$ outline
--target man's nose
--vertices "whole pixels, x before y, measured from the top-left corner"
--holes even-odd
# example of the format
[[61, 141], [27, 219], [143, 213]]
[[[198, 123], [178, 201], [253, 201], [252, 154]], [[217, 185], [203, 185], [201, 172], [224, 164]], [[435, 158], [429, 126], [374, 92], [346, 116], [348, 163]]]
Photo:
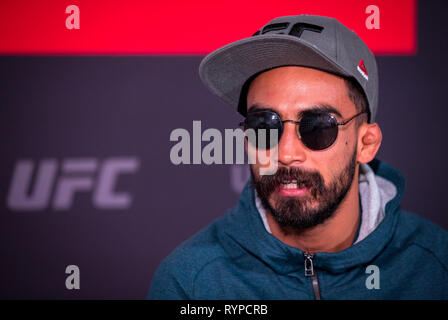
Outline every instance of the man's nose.
[[282, 135], [279, 142], [278, 149], [278, 158], [280, 163], [285, 166], [290, 165], [295, 163], [293, 162], [301, 163], [306, 160], [306, 156], [305, 147], [297, 135], [297, 131], [296, 124], [291, 122], [285, 122]]

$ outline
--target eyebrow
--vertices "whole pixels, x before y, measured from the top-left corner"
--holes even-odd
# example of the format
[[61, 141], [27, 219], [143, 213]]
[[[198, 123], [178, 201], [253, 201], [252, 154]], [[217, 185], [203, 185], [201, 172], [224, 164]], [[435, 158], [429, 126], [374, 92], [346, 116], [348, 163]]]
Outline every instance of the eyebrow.
[[267, 111], [272, 111], [276, 113], [278, 113], [270, 107], [269, 106], [265, 106], [257, 103], [250, 106], [247, 111], [248, 113], [250, 112]]
[[[303, 110], [302, 110], [297, 114], [298, 118], [304, 114], [302, 113], [309, 112], [313, 112], [328, 113], [333, 114], [341, 118], [343, 118], [341, 114], [337, 109], [330, 105], [326, 104], [316, 104], [318, 105], [313, 105]], [[276, 113], [279, 113], [272, 108], [271, 107], [256, 103], [256, 104], [251, 105], [248, 109], [248, 113], [250, 112], [265, 111], [272, 111]]]

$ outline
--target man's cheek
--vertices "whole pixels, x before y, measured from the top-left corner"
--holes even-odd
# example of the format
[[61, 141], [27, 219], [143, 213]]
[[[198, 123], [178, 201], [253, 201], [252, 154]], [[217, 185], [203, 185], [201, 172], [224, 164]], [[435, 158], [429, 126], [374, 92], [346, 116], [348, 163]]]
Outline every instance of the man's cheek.
[[[249, 164], [257, 165], [257, 172], [260, 176], [269, 175], [273, 175], [277, 172], [278, 168], [278, 147], [276, 141], [278, 141], [278, 134], [277, 130], [270, 130], [269, 142], [266, 141], [266, 134], [265, 130], [259, 130], [257, 136], [253, 130], [248, 129], [245, 133], [246, 137], [245, 142], [245, 148], [247, 153]], [[268, 149], [264, 148], [268, 144], [275, 147]], [[258, 141], [259, 148], [255, 147]]]

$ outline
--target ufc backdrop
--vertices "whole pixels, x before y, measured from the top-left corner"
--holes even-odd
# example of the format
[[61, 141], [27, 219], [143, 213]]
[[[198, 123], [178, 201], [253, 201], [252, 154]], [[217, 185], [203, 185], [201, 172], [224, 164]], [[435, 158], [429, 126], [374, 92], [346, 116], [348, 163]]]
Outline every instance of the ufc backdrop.
[[[383, 141], [378, 157], [399, 169], [408, 180], [402, 207], [427, 218], [448, 229], [447, 175], [447, 77], [448, 27], [445, 21], [448, 7], [444, 1], [298, 1], [229, 1], [218, 4], [214, 1], [2, 1], [0, 5], [0, 120], [1, 161], [0, 174], [0, 299], [145, 299], [154, 271], [159, 264], [177, 245], [223, 214], [236, 203], [240, 192], [250, 174], [246, 165], [172, 164], [169, 151], [177, 143], [170, 141], [170, 133], [178, 127], [192, 132], [193, 121], [201, 121], [202, 132], [208, 128], [236, 128], [241, 116], [221, 102], [204, 87], [198, 75], [198, 64], [206, 54], [225, 44], [251, 35], [276, 16], [308, 13], [335, 17], [359, 34], [377, 56], [380, 78], [378, 122], [383, 130]], [[68, 284], [75, 273], [79, 276], [76, 288]]]

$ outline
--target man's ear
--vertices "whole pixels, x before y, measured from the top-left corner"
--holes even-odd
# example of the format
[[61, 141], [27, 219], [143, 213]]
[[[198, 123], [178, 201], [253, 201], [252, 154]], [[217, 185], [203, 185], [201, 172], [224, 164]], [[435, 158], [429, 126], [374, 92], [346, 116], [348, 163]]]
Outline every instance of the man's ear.
[[357, 159], [358, 163], [368, 163], [374, 159], [378, 151], [381, 144], [382, 138], [382, 133], [380, 128], [377, 123], [370, 124], [368, 123], [363, 123], [358, 130], [358, 150]]

